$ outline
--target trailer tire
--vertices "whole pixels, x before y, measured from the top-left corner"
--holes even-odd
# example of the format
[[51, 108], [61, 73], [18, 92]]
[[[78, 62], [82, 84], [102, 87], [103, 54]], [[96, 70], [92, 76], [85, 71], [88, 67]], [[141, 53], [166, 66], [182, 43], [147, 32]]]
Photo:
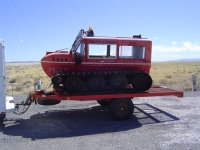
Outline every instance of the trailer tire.
[[97, 104], [98, 103], [102, 106], [109, 106], [112, 102], [112, 100], [108, 99], [100, 99], [102, 100], [97, 100]]
[[113, 100], [109, 107], [110, 113], [113, 119], [116, 120], [120, 121], [121, 120], [126, 120], [131, 118], [133, 114], [134, 108], [133, 101], [132, 103], [131, 99], [125, 98], [123, 99], [119, 99]]
[[37, 104], [42, 105], [48, 106], [53, 105], [59, 104], [60, 102], [60, 101], [52, 99], [38, 99], [37, 102]]

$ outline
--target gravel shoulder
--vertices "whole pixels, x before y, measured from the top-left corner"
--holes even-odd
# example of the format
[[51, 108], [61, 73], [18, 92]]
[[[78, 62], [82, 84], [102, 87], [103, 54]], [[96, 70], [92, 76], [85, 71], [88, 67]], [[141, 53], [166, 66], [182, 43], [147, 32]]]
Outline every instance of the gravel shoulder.
[[[184, 98], [168, 97], [157, 97], [137, 98], [133, 100], [135, 107], [134, 115], [130, 120], [122, 121], [113, 121], [110, 117], [106, 107], [101, 107], [94, 101], [83, 102], [75, 101], [66, 101], [54, 106], [48, 106], [32, 105], [26, 114], [19, 116], [12, 114], [7, 114], [7, 120], [3, 123], [5, 124], [0, 133], [0, 139], [1, 149], [5, 150], [18, 149], [22, 150], [49, 149], [49, 150], [54, 149], [58, 150], [65, 149], [98, 150], [117, 149], [130, 150], [134, 149], [138, 150], [145, 149], [152, 149], [156, 150], [163, 149], [169, 150], [174, 149], [178, 150], [191, 149], [198, 150], [200, 147], [200, 92], [186, 92]], [[25, 96], [16, 96], [15, 101], [23, 100]]]

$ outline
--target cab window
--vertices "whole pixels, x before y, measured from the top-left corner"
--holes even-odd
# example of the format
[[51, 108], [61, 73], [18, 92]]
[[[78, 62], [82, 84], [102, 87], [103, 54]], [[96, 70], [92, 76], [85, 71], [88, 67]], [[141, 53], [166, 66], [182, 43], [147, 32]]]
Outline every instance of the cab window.
[[135, 59], [144, 59], [145, 55], [145, 47], [143, 46], [120, 46], [119, 49], [119, 57], [122, 58], [127, 58], [132, 59], [130, 58]]
[[102, 44], [89, 44], [88, 47], [88, 57], [91, 58], [116, 58], [116, 48], [117, 46], [113, 44], [112, 45]]

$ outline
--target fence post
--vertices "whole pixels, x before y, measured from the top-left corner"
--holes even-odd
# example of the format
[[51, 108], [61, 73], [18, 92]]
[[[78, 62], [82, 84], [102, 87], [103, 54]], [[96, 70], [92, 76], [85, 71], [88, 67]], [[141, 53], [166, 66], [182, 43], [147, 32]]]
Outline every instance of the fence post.
[[12, 96], [13, 94], [13, 84], [11, 84], [12, 88]]
[[198, 89], [197, 76], [196, 75], [192, 75], [192, 91], [198, 91]]
[[35, 90], [41, 90], [42, 83], [41, 80], [39, 80], [35, 82], [34, 87]]

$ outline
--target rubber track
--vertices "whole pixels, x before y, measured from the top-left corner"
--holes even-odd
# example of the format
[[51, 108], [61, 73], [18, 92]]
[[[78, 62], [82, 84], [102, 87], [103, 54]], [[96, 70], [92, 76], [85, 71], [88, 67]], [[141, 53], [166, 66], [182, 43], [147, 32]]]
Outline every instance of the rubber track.
[[[66, 79], [66, 78], [75, 76], [76, 77], [80, 77], [82, 80], [87, 79], [92, 76], [97, 76], [112, 77], [114, 75], [125, 75], [129, 81], [130, 83], [132, 78], [132, 77], [136, 75], [143, 76], [145, 73], [143, 71], [139, 71], [129, 70], [128, 71], [124, 70], [125, 71], [86, 71], [76, 72], [72, 72], [62, 73], [63, 78]], [[131, 93], [139, 91], [137, 89], [133, 89], [127, 88], [129, 89], [125, 89], [121, 91], [115, 91], [109, 90], [108, 94], [109, 93], [124, 92], [131, 92]], [[91, 92], [82, 90], [80, 91], [75, 92], [77, 93], [77, 92], [82, 94], [86, 93], [84, 94], [88, 94], [90, 93], [91, 95]], [[64, 87], [60, 87], [60, 91], [64, 91], [61, 93], [66, 93], [63, 88]], [[92, 92], [92, 94], [97, 94], [102, 93], [103, 92], [93, 92]], [[104, 92], [103, 93], [107, 93], [107, 91], [102, 91]]]

